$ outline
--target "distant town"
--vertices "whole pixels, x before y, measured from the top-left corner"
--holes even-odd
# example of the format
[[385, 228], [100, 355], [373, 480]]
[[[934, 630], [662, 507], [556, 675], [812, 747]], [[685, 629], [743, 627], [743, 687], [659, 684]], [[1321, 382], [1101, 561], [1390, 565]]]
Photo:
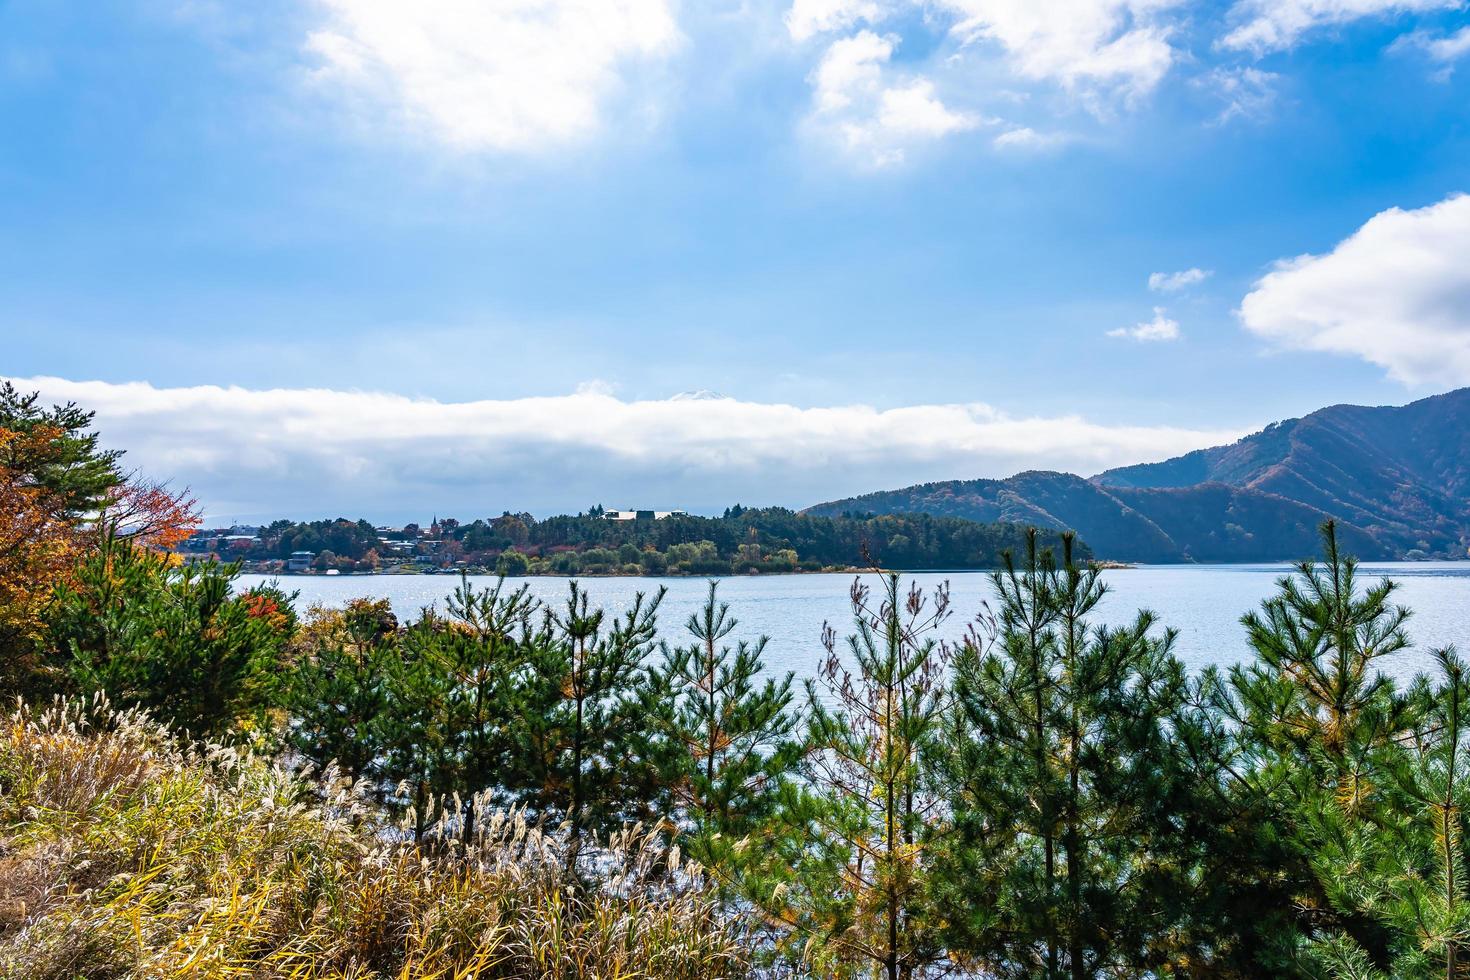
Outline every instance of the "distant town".
[[[283, 520], [267, 525], [235, 525], [195, 530], [176, 550], [185, 557], [240, 562], [243, 571], [264, 574], [314, 574], [373, 573], [428, 574], [465, 571], [493, 572], [502, 555], [517, 548], [514, 539], [504, 547], [467, 557], [461, 528], [474, 529], [451, 518], [434, 517], [428, 525], [369, 525], [364, 521], [339, 520], [302, 525]], [[607, 510], [597, 507], [586, 515], [610, 522], [651, 521], [688, 516], [684, 510]], [[507, 515], [488, 522], [477, 522], [503, 531], [513, 538], [517, 524], [526, 525], [525, 515]], [[283, 537], [299, 543], [319, 536], [315, 547], [304, 547], [279, 555]], [[553, 553], [578, 550], [568, 544], [549, 550]], [[316, 535], [291, 533], [303, 527]], [[539, 557], [533, 550], [526, 557]]]

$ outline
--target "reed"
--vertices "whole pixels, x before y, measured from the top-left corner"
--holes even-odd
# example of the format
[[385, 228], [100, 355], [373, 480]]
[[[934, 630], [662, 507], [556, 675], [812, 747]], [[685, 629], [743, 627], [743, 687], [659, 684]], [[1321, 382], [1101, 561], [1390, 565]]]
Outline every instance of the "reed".
[[749, 942], [739, 921], [723, 914], [702, 874], [652, 832], [633, 827], [613, 836], [578, 868], [570, 868], [563, 831], [530, 824], [519, 811], [500, 812], [482, 822], [467, 844], [447, 825], [418, 845], [332, 772], [308, 779], [266, 756], [216, 745], [186, 746], [140, 712], [112, 710], [104, 701], [70, 702], [37, 711], [21, 706], [7, 718], [0, 739], [0, 976], [17, 980], [204, 977], [357, 978], [583, 977], [610, 980], [747, 976]]

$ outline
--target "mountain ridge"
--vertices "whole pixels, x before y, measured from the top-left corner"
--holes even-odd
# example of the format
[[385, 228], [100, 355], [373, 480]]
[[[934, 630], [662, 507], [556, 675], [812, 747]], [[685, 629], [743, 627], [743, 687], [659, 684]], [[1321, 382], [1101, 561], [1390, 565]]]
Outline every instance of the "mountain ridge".
[[1318, 525], [1329, 518], [1337, 520], [1343, 546], [1368, 559], [1439, 557], [1466, 558], [1470, 544], [1470, 387], [1396, 406], [1332, 405], [1301, 417], [1275, 422], [1228, 445], [1209, 447], [1163, 461], [1113, 468], [1089, 478], [1054, 471], [1028, 470], [1008, 478], [941, 481], [822, 503], [806, 509], [814, 514], [918, 512], [980, 520], [1010, 520], [1075, 531], [1103, 558], [1149, 562], [1272, 561], [1298, 558], [1315, 552]]

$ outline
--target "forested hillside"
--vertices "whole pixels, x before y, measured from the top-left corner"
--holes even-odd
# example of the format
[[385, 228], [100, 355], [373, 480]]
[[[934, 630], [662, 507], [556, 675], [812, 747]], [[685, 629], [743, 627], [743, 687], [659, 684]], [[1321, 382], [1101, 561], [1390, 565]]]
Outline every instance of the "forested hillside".
[[1302, 418], [1276, 423], [1231, 445], [1202, 450], [1166, 461], [1111, 470], [1088, 479], [1064, 473], [1028, 472], [1003, 480], [959, 480], [925, 484], [816, 505], [805, 512], [814, 515], [923, 513], [981, 521], [1021, 521], [1051, 528], [1076, 530], [1103, 558], [1138, 561], [1263, 561], [1292, 559], [1312, 552], [1316, 528], [1323, 520], [1336, 519], [1343, 543], [1365, 557], [1377, 559], [1427, 557], [1464, 558], [1470, 550], [1470, 389], [1463, 389], [1398, 407], [1331, 406]]

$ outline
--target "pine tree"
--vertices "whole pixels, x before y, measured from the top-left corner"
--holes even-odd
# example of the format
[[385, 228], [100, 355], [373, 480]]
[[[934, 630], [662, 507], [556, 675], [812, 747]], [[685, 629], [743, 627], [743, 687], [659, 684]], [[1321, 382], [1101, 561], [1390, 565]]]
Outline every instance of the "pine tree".
[[1366, 754], [1400, 727], [1402, 705], [1391, 678], [1379, 670], [1376, 661], [1403, 650], [1409, 643], [1404, 627], [1410, 611], [1390, 603], [1398, 584], [1386, 578], [1360, 591], [1356, 559], [1339, 553], [1333, 522], [1323, 525], [1324, 560], [1299, 562], [1294, 574], [1278, 580], [1278, 594], [1264, 601], [1260, 612], [1248, 613], [1242, 620], [1258, 662], [1232, 670], [1232, 684], [1241, 703], [1241, 722], [1263, 748], [1307, 761], [1315, 779], [1324, 768], [1349, 812], [1364, 803]]
[[340, 614], [325, 614], [331, 622], [318, 625], [315, 649], [296, 665], [291, 677], [289, 705], [291, 741], [298, 752], [321, 767], [335, 762], [343, 774], [350, 780], [367, 779], [377, 791], [383, 755], [382, 728], [389, 705], [386, 676], [390, 659], [397, 657], [396, 621], [386, 600], [352, 600]]
[[1450, 980], [1470, 976], [1470, 891], [1466, 883], [1465, 808], [1470, 802], [1470, 683], [1464, 663], [1449, 649], [1434, 652], [1442, 678], [1436, 686], [1421, 676], [1408, 698], [1415, 718], [1404, 737], [1384, 746], [1379, 754], [1380, 771], [1391, 774], [1390, 803], [1371, 822], [1346, 809], [1341, 799], [1329, 800], [1314, 825], [1317, 846], [1311, 861], [1330, 903], [1350, 915], [1366, 911], [1389, 932], [1384, 954], [1370, 955], [1348, 931], [1332, 931], [1311, 941], [1310, 957], [1339, 977], [1389, 977], [1415, 980], [1437, 976]]
[[705, 864], [735, 860], [734, 845], [758, 829], [765, 829], [783, 785], [800, 755], [800, 745], [794, 735], [797, 719], [791, 711], [793, 674], [759, 682], [765, 668], [761, 657], [769, 638], [763, 636], [752, 643], [740, 639], [733, 648], [723, 642], [739, 626], [726, 604], [718, 602], [716, 582], [711, 581], [704, 608], [690, 616], [685, 625], [694, 642], [678, 649], [662, 643], [662, 663], [651, 679], [647, 704], [650, 718], [658, 718], [672, 763], [665, 777], [672, 791], [673, 803], [688, 822], [687, 847]]
[[514, 710], [520, 721], [514, 773], [520, 798], [542, 813], [556, 813], [566, 820], [571, 835], [570, 860], [575, 861], [585, 834], [615, 830], [626, 820], [650, 817], [658, 779], [652, 731], [643, 709], [642, 692], [650, 677], [643, 664], [655, 649], [657, 611], [666, 590], [660, 589], [651, 599], [641, 591], [621, 617], [608, 617], [602, 609], [592, 609], [586, 590], [573, 581], [565, 606], [546, 613], [543, 631], [526, 649], [526, 669]]
[[458, 777], [457, 734], [452, 727], [452, 705], [455, 698], [451, 675], [445, 670], [437, 652], [448, 624], [428, 610], [401, 634], [397, 656], [387, 658], [384, 680], [385, 706], [374, 734], [381, 740], [384, 779], [392, 788], [391, 803], [412, 815], [416, 841], [421, 841], [428, 827], [438, 818], [444, 799], [456, 790]]
[[935, 887], [950, 916], [949, 943], [1001, 974], [1011, 964], [1022, 976], [1027, 971], [1050, 977], [1057, 976], [1060, 962], [1059, 926], [1056, 920], [1058, 825], [1056, 802], [1062, 794], [1051, 762], [1057, 755], [1050, 728], [1057, 603], [1054, 597], [1061, 585], [1052, 554], [1039, 550], [1035, 532], [1030, 532], [1023, 566], [1018, 569], [1011, 554], [1004, 555], [1005, 570], [992, 576], [999, 607], [994, 656], [984, 635], [961, 647], [954, 666], [954, 703], [946, 739], [947, 765], [956, 834], [944, 851], [944, 869]]
[[1393, 781], [1384, 766], [1412, 722], [1412, 704], [1402, 696], [1377, 662], [1408, 647], [1404, 626], [1410, 611], [1390, 603], [1397, 586], [1388, 578], [1363, 588], [1358, 581], [1356, 560], [1339, 552], [1333, 523], [1323, 525], [1324, 561], [1304, 561], [1278, 583], [1278, 592], [1243, 619], [1257, 662], [1233, 668], [1219, 710], [1241, 733], [1236, 794], [1269, 816], [1285, 841], [1278, 872], [1294, 886], [1298, 935], [1343, 935], [1373, 963], [1385, 962], [1393, 936], [1371, 909], [1345, 903], [1352, 892], [1333, 883], [1338, 872], [1322, 865], [1323, 853], [1360, 854], [1376, 851], [1382, 822], [1394, 806], [1386, 794]]
[[1146, 972], [1169, 964], [1179, 910], [1169, 900], [1199, 883], [1195, 856], [1162, 804], [1181, 801], [1192, 776], [1188, 761], [1173, 751], [1173, 734], [1191, 693], [1183, 667], [1170, 653], [1172, 633], [1153, 636], [1155, 621], [1146, 611], [1124, 628], [1091, 627], [1088, 618], [1106, 592], [1097, 569], [1076, 564], [1066, 535], [1060, 564], [1038, 549], [1033, 531], [1021, 567], [1011, 560], [992, 578], [998, 601], [995, 643], [967, 643], [955, 661], [954, 699], [939, 767], [950, 786], [953, 822], [936, 848], [934, 890], [954, 956], [994, 976], [1060, 978]]
[[937, 588], [931, 600], [916, 588], [902, 594], [898, 575], [886, 575], [876, 604], [865, 585], [855, 581], [851, 594], [856, 632], [846, 638], [845, 658], [830, 627], [824, 629], [825, 657], [814, 680], [808, 680], [807, 752], [800, 767], [809, 793], [789, 799], [788, 819], [798, 846], [790, 855], [790, 874], [757, 899], [769, 918], [805, 941], [804, 952], [816, 969], [844, 976], [870, 971], [892, 980], [920, 975], [943, 954], [925, 903], [928, 870], [924, 829], [943, 805], [925, 778], [922, 761], [943, 707], [946, 652], [934, 634], [951, 612], [947, 587]]
[[500, 787], [513, 745], [514, 690], [530, 657], [528, 645], [534, 641], [532, 619], [540, 604], [529, 595], [529, 585], [509, 591], [502, 577], [493, 587], [476, 591], [464, 575], [461, 582], [446, 602], [448, 628], [433, 633], [436, 642], [428, 646], [432, 668], [445, 672], [444, 687], [449, 691], [447, 729], [453, 738], [456, 763], [455, 789], [461, 796], [463, 837], [468, 842], [474, 834], [477, 798]]
[[116, 450], [102, 450], [99, 445], [100, 434], [92, 429], [95, 413], [78, 408], [74, 403], [41, 408], [38, 393], [23, 394], [7, 380], [0, 383], [0, 429], [22, 434], [44, 429], [51, 433], [45, 441], [45, 453], [24, 453], [27, 441], [0, 442], [0, 467], [28, 472], [35, 486], [60, 499], [64, 511], [74, 518], [93, 517], [106, 505], [111, 494], [125, 479], [118, 466], [123, 452]]
[[248, 595], [234, 595], [231, 586], [240, 566], [215, 563], [176, 565], [169, 557], [136, 546], [108, 531], [78, 566], [73, 580], [58, 589], [48, 624], [58, 661], [69, 671], [77, 690], [106, 692], [115, 703], [145, 707], [170, 726], [200, 738], [221, 737], [242, 724], [257, 720], [280, 701], [283, 653], [290, 625], [264, 614]]

